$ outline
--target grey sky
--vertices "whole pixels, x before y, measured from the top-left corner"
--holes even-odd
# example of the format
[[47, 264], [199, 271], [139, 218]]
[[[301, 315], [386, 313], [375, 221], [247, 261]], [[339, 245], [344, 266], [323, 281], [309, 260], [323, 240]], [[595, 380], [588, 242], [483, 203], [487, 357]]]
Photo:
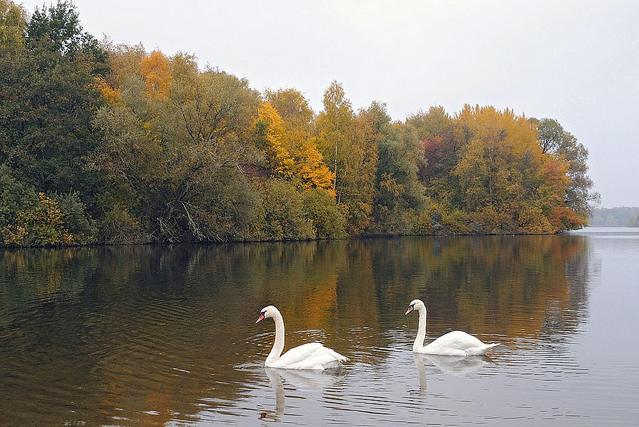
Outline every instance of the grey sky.
[[[332, 79], [342, 82], [356, 109], [376, 100], [385, 102], [392, 117], [397, 119], [439, 103], [450, 112], [458, 111], [464, 103], [509, 107], [528, 116], [556, 118], [590, 150], [590, 173], [605, 206], [639, 206], [639, 122], [639, 0], [563, 1], [463, 1], [449, 0], [429, 1], [387, 0], [319, 1], [235, 0], [231, 1], [75, 0], [85, 29], [99, 37], [104, 33], [117, 43], [143, 43], [148, 50], [158, 48], [169, 54], [179, 51], [194, 52], [202, 65], [211, 65], [248, 79], [255, 89], [294, 87], [304, 92], [316, 110], [320, 110], [323, 91]], [[22, 0], [23, 5], [31, 12], [42, 0]]]

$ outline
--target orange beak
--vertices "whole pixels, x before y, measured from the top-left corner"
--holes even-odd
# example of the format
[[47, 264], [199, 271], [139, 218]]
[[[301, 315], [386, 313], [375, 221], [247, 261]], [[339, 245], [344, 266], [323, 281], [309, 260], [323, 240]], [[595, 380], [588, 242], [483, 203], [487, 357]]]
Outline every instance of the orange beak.
[[265, 319], [264, 315], [260, 313], [260, 314], [256, 322], [254, 323], [259, 323], [261, 321]]

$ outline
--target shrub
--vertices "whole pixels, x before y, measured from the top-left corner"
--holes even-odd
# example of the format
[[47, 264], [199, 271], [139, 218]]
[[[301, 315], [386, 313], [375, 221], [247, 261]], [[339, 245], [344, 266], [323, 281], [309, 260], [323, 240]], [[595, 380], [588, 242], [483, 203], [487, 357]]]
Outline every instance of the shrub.
[[18, 212], [34, 208], [38, 202], [38, 197], [35, 189], [22, 183], [15, 179], [10, 169], [3, 164], [0, 168], [0, 231], [15, 223], [16, 216]]
[[15, 219], [14, 223], [5, 227], [2, 232], [3, 240], [6, 245], [19, 246], [45, 246], [66, 245], [78, 243], [76, 237], [70, 233], [64, 224], [64, 216], [56, 200], [47, 196], [43, 193], [38, 193], [38, 204], [32, 209], [22, 210], [16, 213]]
[[310, 220], [313, 226], [315, 237], [320, 239], [335, 238], [343, 238], [347, 236], [345, 231], [346, 221], [344, 211], [336, 204], [334, 195], [328, 191], [320, 189], [311, 189], [304, 192], [303, 203], [304, 214], [307, 219]]
[[94, 220], [88, 214], [85, 206], [79, 198], [79, 193], [72, 192], [61, 196], [56, 196], [55, 199], [63, 216], [64, 224], [66, 228], [74, 237], [75, 243], [82, 244], [92, 243], [96, 241], [98, 230]]
[[265, 217], [265, 233], [267, 238], [273, 240], [289, 240], [312, 239], [316, 237], [314, 228], [313, 221], [305, 217], [303, 196], [292, 184], [278, 179], [271, 179], [264, 184], [263, 193], [263, 198]]
[[103, 216], [100, 226], [100, 233], [105, 243], [114, 244], [148, 243], [150, 240], [150, 236], [142, 230], [139, 219], [130, 213], [127, 207], [119, 203], [115, 203]]

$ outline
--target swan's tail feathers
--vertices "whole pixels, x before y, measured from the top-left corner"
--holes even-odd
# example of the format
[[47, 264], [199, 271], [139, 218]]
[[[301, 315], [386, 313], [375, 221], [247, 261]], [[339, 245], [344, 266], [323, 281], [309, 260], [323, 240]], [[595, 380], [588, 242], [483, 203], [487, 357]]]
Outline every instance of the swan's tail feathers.
[[500, 343], [488, 343], [490, 344], [486, 344], [484, 352], [491, 350], [491, 349], [500, 345], [502, 344]]
[[347, 361], [349, 360], [347, 357], [340, 354], [329, 348], [324, 347], [326, 348], [326, 349], [335, 359], [336, 360], [342, 363]]

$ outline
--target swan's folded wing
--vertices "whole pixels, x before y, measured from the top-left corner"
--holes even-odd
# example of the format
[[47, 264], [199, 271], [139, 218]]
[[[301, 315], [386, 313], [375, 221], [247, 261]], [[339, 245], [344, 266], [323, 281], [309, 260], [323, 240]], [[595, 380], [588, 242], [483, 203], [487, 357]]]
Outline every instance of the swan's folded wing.
[[341, 363], [349, 359], [343, 356], [329, 348], [324, 347], [321, 343], [310, 343], [294, 348], [290, 350], [277, 361], [277, 366], [284, 367], [291, 369], [320, 369], [335, 368], [339, 367]]
[[462, 356], [467, 355], [480, 355], [498, 344], [486, 344], [484, 343], [476, 337], [462, 331], [454, 331], [443, 335], [424, 347], [426, 353], [444, 355], [458, 355]]
[[479, 339], [469, 334], [462, 331], [452, 331], [434, 340], [430, 345], [434, 348], [465, 350], [472, 347], [482, 346], [484, 344]]
[[320, 348], [323, 348], [323, 344], [315, 342], [301, 345], [293, 348], [289, 350], [278, 359], [276, 363], [277, 366], [287, 367], [295, 364], [308, 358], [316, 351]]

